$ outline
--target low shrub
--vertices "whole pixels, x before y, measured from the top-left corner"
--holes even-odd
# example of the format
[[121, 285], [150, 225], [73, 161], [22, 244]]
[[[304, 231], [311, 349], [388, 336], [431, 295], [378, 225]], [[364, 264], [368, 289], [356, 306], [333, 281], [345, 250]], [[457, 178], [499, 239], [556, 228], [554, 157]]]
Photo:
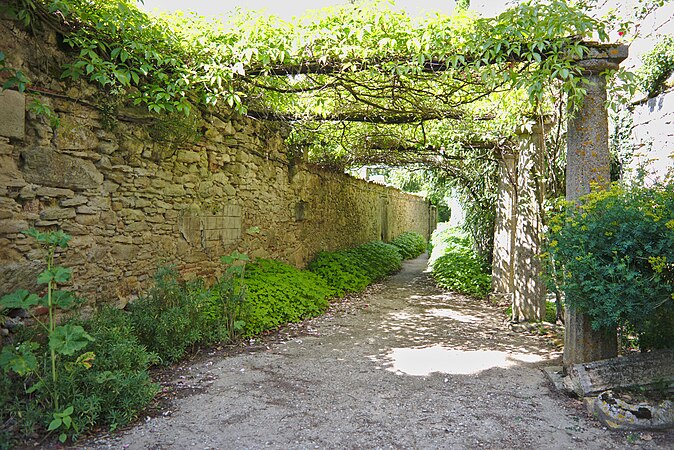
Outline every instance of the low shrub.
[[201, 278], [190, 282], [181, 282], [179, 274], [172, 265], [159, 268], [155, 276], [155, 284], [148, 293], [128, 305], [132, 323], [141, 343], [158, 355], [163, 364], [169, 364], [178, 360], [195, 347], [231, 340], [238, 329], [236, 318], [244, 306], [243, 294], [235, 291], [234, 279], [230, 273], [226, 273], [210, 287], [206, 287]]
[[205, 329], [205, 317], [199, 314], [199, 306], [186, 283], [180, 281], [178, 272], [171, 266], [160, 267], [155, 276], [155, 284], [149, 292], [131, 303], [127, 307], [135, 330], [141, 343], [151, 351], [157, 354], [163, 364], [169, 364], [178, 360], [199, 342]]
[[374, 241], [351, 249], [333, 252], [322, 252], [309, 264], [308, 269], [322, 278], [328, 286], [330, 296], [341, 296], [347, 293], [359, 292], [372, 283], [400, 269], [402, 260], [398, 247], [378, 241]]
[[80, 421], [80, 429], [86, 429], [95, 425], [104, 425], [114, 429], [135, 419], [138, 412], [147, 405], [159, 390], [159, 386], [151, 380], [148, 370], [150, 366], [158, 362], [158, 357], [141, 345], [135, 333], [128, 313], [107, 306], [91, 319], [80, 323], [94, 339], [88, 348], [95, 356], [89, 361], [90, 367], [70, 361], [64, 364], [72, 364], [72, 370], [66, 372], [67, 376], [61, 378], [59, 382], [61, 391], [68, 391], [75, 400], [74, 409], [77, 414], [75, 420]]
[[244, 277], [247, 307], [245, 315], [242, 317], [245, 322], [244, 330], [246, 335], [253, 335], [263, 331], [276, 328], [287, 323], [297, 322], [305, 318], [315, 316], [325, 311], [331, 291], [321, 277], [309, 271], [303, 271], [282, 262], [265, 259], [259, 259], [255, 262], [247, 265]]
[[417, 257], [426, 251], [427, 243], [423, 236], [414, 232], [407, 232], [398, 236], [389, 243], [397, 247], [403, 259], [411, 259]]
[[339, 252], [320, 252], [313, 261], [309, 264], [308, 269], [322, 278], [330, 290], [329, 297], [342, 296], [346, 293], [360, 292], [367, 287], [370, 282], [370, 278], [360, 262], [355, 256], [347, 251]]
[[440, 287], [479, 298], [485, 298], [491, 287], [491, 277], [489, 273], [489, 265], [475, 254], [470, 238], [459, 230], [454, 228], [448, 228], [441, 231], [435, 231], [433, 238], [434, 256], [431, 264], [433, 277]]
[[566, 204], [564, 210], [551, 218], [548, 239], [549, 252], [562, 267], [562, 289], [566, 292], [565, 303], [589, 315], [593, 329], [614, 329], [633, 330], [637, 337], [637, 343], [642, 350], [656, 348], [674, 348], [674, 182], [649, 188], [639, 187], [627, 188], [616, 186], [609, 190], [596, 192], [582, 198], [578, 205]]
[[[23, 233], [37, 241], [45, 253], [46, 268], [37, 278], [38, 283], [46, 285], [42, 295], [21, 290], [3, 296], [0, 300], [0, 312], [19, 309], [26, 311], [32, 318], [32, 326], [21, 325], [18, 330], [0, 350], [0, 369], [2, 373], [0, 384], [0, 448], [11, 447], [13, 440], [22, 441], [22, 437], [54, 432], [62, 443], [69, 439], [75, 440], [80, 434], [97, 425], [106, 425], [112, 428], [130, 421], [135, 415], [157, 393], [157, 386], [151, 382], [147, 369], [155, 358], [138, 343], [127, 317], [121, 312], [104, 311], [88, 322], [73, 319], [74, 309], [84, 300], [59, 287], [70, 281], [72, 270], [56, 264], [57, 251], [67, 249], [70, 236], [60, 231], [42, 232], [32, 229]], [[39, 309], [47, 310], [43, 317], [38, 314]]]
[[402, 268], [402, 258], [396, 246], [379, 241], [374, 241], [351, 249], [349, 251], [359, 263], [370, 279], [370, 283], [378, 281]]

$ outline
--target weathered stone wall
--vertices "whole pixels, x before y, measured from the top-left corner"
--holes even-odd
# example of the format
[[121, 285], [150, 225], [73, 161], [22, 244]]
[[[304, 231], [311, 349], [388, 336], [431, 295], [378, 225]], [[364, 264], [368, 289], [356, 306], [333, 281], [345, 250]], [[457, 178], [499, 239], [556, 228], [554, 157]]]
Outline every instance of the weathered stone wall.
[[[0, 295], [18, 288], [31, 288], [41, 265], [41, 254], [32, 240], [19, 232], [33, 226], [43, 230], [59, 228], [74, 236], [68, 250], [58, 261], [74, 269], [74, 289], [94, 301], [126, 301], [146, 287], [159, 262], [175, 263], [183, 273], [211, 277], [220, 273], [219, 257], [236, 249], [258, 257], [272, 257], [303, 267], [318, 251], [344, 248], [377, 239], [387, 240], [405, 231], [416, 231], [428, 236], [434, 223], [429, 203], [425, 199], [342, 174], [325, 171], [292, 161], [283, 142], [283, 131], [266, 122], [214, 112], [204, 113], [194, 124], [200, 135], [192, 141], [177, 127], [185, 121], [167, 117], [153, 117], [143, 111], [125, 108], [111, 112], [104, 106], [112, 104], [102, 93], [86, 84], [68, 85], [58, 80], [58, 66], [66, 56], [56, 49], [53, 37], [33, 39], [9, 25], [0, 29], [0, 41], [7, 42], [8, 66], [24, 70], [37, 90], [25, 95], [7, 90], [0, 99]], [[53, 108], [61, 124], [53, 129], [46, 117], [36, 116], [29, 105], [36, 99]]]
[[633, 121], [632, 136], [634, 147], [633, 159], [629, 167], [634, 171], [641, 169], [645, 170], [648, 175], [647, 181], [662, 178], [674, 169], [674, 88], [654, 98], [650, 98], [635, 106], [633, 110]]

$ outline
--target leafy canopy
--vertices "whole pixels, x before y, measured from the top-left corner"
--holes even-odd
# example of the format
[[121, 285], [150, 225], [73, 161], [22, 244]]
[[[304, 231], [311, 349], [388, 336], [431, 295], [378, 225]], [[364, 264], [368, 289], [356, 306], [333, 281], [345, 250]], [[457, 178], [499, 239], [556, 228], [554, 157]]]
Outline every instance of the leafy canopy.
[[[582, 76], [572, 62], [588, 52], [583, 39], [607, 40], [606, 25], [561, 0], [542, 2], [524, 2], [495, 18], [480, 18], [463, 9], [453, 16], [437, 14], [415, 20], [389, 2], [378, 1], [345, 5], [319, 10], [291, 22], [250, 12], [239, 12], [224, 22], [181, 13], [152, 17], [138, 10], [133, 0], [111, 2], [100, 0], [13, 0], [25, 22], [34, 23], [36, 17], [60, 30], [77, 55], [64, 69], [63, 78], [87, 79], [114, 93], [121, 94], [155, 112], [189, 111], [194, 108], [222, 104], [253, 116], [281, 119], [305, 126], [328, 120], [334, 125], [330, 132], [368, 133], [356, 129], [364, 123], [387, 123], [401, 126], [392, 133], [419, 140], [419, 124], [429, 121], [466, 120], [505, 117], [504, 104], [511, 103], [508, 113], [531, 113], [531, 107], [522, 106], [528, 97], [530, 106], [540, 104], [552, 79], [557, 79], [574, 104], [583, 97]], [[498, 93], [522, 91], [514, 98]]]

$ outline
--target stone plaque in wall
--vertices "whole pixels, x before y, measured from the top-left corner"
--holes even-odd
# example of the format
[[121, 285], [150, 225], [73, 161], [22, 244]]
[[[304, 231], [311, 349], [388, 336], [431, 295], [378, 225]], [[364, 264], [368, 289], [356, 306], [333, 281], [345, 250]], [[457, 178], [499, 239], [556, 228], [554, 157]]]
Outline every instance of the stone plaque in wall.
[[0, 91], [0, 136], [23, 139], [25, 136], [25, 94], [10, 90]]
[[185, 210], [181, 217], [179, 225], [181, 233], [185, 239], [192, 245], [204, 249], [216, 248], [222, 245], [227, 245], [237, 242], [241, 237], [241, 228], [242, 224], [241, 213], [241, 206], [237, 205], [227, 205], [214, 212], [206, 212], [195, 209]]

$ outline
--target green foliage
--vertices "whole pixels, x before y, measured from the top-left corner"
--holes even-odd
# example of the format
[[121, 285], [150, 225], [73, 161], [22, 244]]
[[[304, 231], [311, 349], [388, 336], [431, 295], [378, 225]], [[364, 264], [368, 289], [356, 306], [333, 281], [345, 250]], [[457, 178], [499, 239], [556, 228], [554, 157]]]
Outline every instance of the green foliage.
[[636, 74], [639, 85], [643, 91], [648, 93], [649, 97], [653, 97], [662, 92], [665, 87], [665, 81], [671, 76], [674, 71], [674, 36], [667, 35], [650, 51], [642, 57], [643, 65], [638, 69]]
[[327, 308], [330, 291], [321, 277], [309, 271], [303, 271], [282, 262], [265, 259], [259, 259], [254, 263], [247, 265], [244, 280], [247, 292], [247, 310], [244, 316], [245, 324], [245, 334], [252, 335], [267, 330], [273, 329], [290, 322], [297, 322], [305, 318], [319, 315]]
[[566, 304], [589, 314], [594, 329], [614, 329], [618, 327], [635, 330], [641, 349], [674, 347], [674, 185], [670, 182], [650, 188], [638, 187], [625, 188], [614, 185], [610, 190], [596, 192], [582, 198], [579, 205], [567, 204], [565, 210], [550, 219], [549, 250], [557, 262], [563, 265], [563, 288], [566, 293]]
[[71, 394], [75, 398], [76, 414], [73, 419], [80, 430], [84, 430], [96, 425], [103, 425], [113, 429], [128, 423], [136, 417], [138, 412], [147, 405], [159, 390], [159, 386], [152, 382], [148, 370], [150, 366], [158, 362], [157, 356], [149, 352], [140, 343], [136, 335], [128, 313], [112, 308], [104, 308], [91, 319], [80, 323], [95, 340], [88, 349], [95, 358], [89, 359], [71, 359], [67, 364], [69, 368], [68, 375], [61, 383], [60, 389]]
[[432, 263], [432, 275], [440, 287], [479, 298], [485, 298], [491, 287], [491, 278], [488, 265], [474, 253], [472, 242], [468, 236], [455, 228], [447, 228], [441, 231], [436, 230], [432, 238], [434, 249], [434, 259]]
[[128, 307], [135, 330], [141, 343], [159, 356], [163, 364], [169, 364], [178, 360], [195, 347], [233, 339], [236, 333], [242, 326], [238, 318], [244, 305], [243, 293], [236, 287], [230, 270], [210, 287], [206, 287], [203, 280], [197, 279], [188, 283], [181, 281], [179, 274], [172, 265], [159, 268], [155, 276], [155, 284], [148, 293], [131, 303]]
[[23, 72], [6, 66], [6, 56], [4, 52], [0, 51], [0, 72], [6, 80], [1, 87], [0, 91], [8, 89], [16, 88], [20, 92], [24, 92], [29, 81]]
[[399, 249], [399, 251], [403, 259], [408, 259], [415, 258], [426, 251], [427, 243], [423, 236], [414, 232], [406, 232], [393, 239], [390, 243]]
[[402, 258], [398, 247], [378, 241], [362, 245], [351, 249], [333, 252], [322, 252], [309, 264], [308, 269], [322, 278], [330, 289], [330, 296], [341, 296], [347, 293], [360, 292], [370, 284], [400, 269]]
[[365, 270], [360, 264], [353, 254], [347, 251], [339, 252], [320, 252], [313, 261], [309, 264], [308, 269], [322, 278], [326, 282], [330, 289], [330, 296], [342, 296], [346, 293], [360, 292], [368, 286], [370, 281]]
[[[58, 309], [69, 310], [82, 302], [68, 291], [58, 289], [59, 284], [70, 282], [73, 270], [54, 264], [57, 250], [67, 248], [70, 236], [61, 231], [52, 231], [44, 233], [32, 228], [22, 233], [35, 239], [44, 248], [47, 268], [38, 275], [37, 282], [46, 285], [46, 294], [41, 297], [23, 290], [16, 291], [0, 298], [0, 309], [11, 309], [18, 308], [27, 310], [41, 327], [41, 333], [37, 337], [48, 342], [51, 377], [47, 378], [42, 366], [38, 362], [40, 355], [32, 352], [39, 350], [40, 346], [32, 340], [20, 343], [13, 351], [9, 346], [5, 346], [0, 354], [0, 368], [7, 374], [12, 373], [27, 380], [33, 378], [32, 386], [25, 391], [29, 394], [38, 391], [48, 394], [49, 398], [45, 406], [53, 409], [54, 413], [61, 414], [60, 408], [61, 392], [56, 388], [61, 372], [59, 364], [63, 357], [71, 356], [85, 348], [93, 339], [82, 327], [69, 324], [57, 325], [55, 314]], [[32, 313], [35, 306], [46, 307], [48, 314], [48, 323], [44, 323]], [[62, 424], [70, 431], [70, 426]], [[74, 434], [78, 431], [75, 427]], [[64, 436], [63, 431], [60, 436]]]
[[379, 241], [373, 241], [354, 248], [349, 250], [358, 264], [364, 269], [371, 282], [374, 282], [382, 279], [388, 275], [400, 270], [402, 260], [399, 251], [395, 246]]
[[[24, 330], [25, 337], [15, 349], [15, 354], [33, 355], [18, 366], [11, 366], [11, 371], [6, 371], [0, 383], [0, 403], [8, 406], [0, 411], [0, 442], [6, 442], [39, 432], [56, 432], [60, 441], [64, 442], [67, 437], [77, 438], [79, 434], [98, 426], [106, 426], [113, 429], [134, 419], [139, 411], [146, 406], [158, 391], [158, 386], [151, 381], [148, 371], [149, 366], [158, 359], [141, 346], [135, 336], [128, 316], [125, 312], [110, 308], [106, 308], [87, 321], [78, 320], [67, 323], [63, 327], [82, 328], [93, 339], [88, 346], [88, 352], [59, 358], [56, 365], [59, 376], [54, 384], [43, 374], [50, 365], [48, 348], [43, 342], [39, 342], [39, 331], [35, 329]], [[51, 398], [52, 394], [67, 402], [69, 406], [63, 409], [53, 408]], [[2, 348], [3, 355], [7, 355], [9, 346]]]
[[[57, 433], [59, 441], [64, 442], [69, 438], [76, 439], [79, 434], [97, 424], [113, 425], [128, 422], [153, 396], [157, 389], [150, 383], [147, 368], [152, 358], [135, 340], [129, 326], [111, 338], [101, 331], [106, 327], [113, 327], [116, 323], [110, 313], [89, 323], [76, 323], [70, 320], [57, 325], [55, 314], [57, 309], [69, 310], [81, 301], [68, 291], [58, 290], [58, 285], [70, 281], [72, 270], [55, 265], [56, 251], [67, 247], [70, 237], [61, 231], [43, 233], [32, 229], [25, 232], [46, 249], [46, 269], [38, 275], [38, 283], [46, 285], [46, 294], [41, 297], [22, 290], [3, 296], [0, 300], [0, 308], [11, 309], [22, 308], [34, 315], [34, 306], [47, 307], [48, 317], [45, 322], [40, 317], [32, 315], [37, 325], [15, 338], [15, 342], [4, 346], [0, 351], [0, 368], [3, 372], [3, 382], [0, 386], [0, 399], [8, 405], [0, 415], [0, 434], [7, 436], [43, 431]], [[122, 358], [114, 356], [114, 351], [127, 347]], [[140, 361], [139, 365], [133, 365], [133, 361]], [[112, 397], [116, 391], [117, 399]]]
[[545, 321], [551, 323], [556, 323], [557, 319], [557, 310], [556, 303], [552, 302], [546, 302]]
[[51, 128], [55, 130], [60, 124], [60, 120], [58, 116], [51, 107], [37, 99], [35, 99], [29, 104], [28, 109], [38, 117], [44, 117], [48, 121]]

